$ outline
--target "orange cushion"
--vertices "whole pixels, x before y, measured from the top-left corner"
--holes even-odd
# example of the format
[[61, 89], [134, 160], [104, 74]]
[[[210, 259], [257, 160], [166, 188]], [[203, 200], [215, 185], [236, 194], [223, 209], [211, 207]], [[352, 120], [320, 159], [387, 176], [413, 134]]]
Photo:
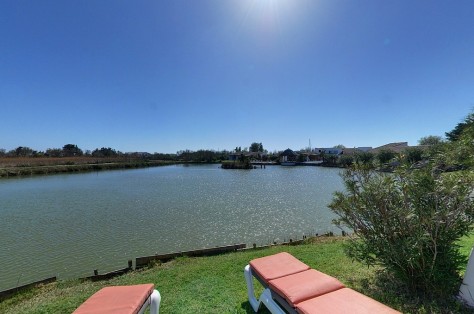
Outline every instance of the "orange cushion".
[[294, 274], [269, 281], [269, 287], [274, 291], [287, 300], [289, 304], [293, 307], [298, 303], [314, 297], [316, 297], [345, 287], [340, 281], [328, 275], [313, 269], [310, 269], [305, 271]]
[[297, 304], [296, 305], [297, 312], [301, 314], [321, 313], [344, 314], [348, 313], [355, 314], [364, 314], [373, 313], [384, 314], [401, 313], [385, 305], [366, 296], [348, 288], [344, 288], [302, 302]]
[[252, 260], [249, 264], [253, 272], [255, 272], [259, 277], [268, 282], [270, 280], [296, 273], [310, 269], [310, 267], [305, 264], [294, 257], [290, 254], [285, 252], [280, 253]]
[[124, 286], [117, 286], [105, 287], [97, 292], [88, 299], [78, 308], [72, 314], [91, 314], [95, 313], [108, 314], [137, 314], [147, 299], [152, 293], [154, 289], [154, 284], [140, 284], [142, 285]]

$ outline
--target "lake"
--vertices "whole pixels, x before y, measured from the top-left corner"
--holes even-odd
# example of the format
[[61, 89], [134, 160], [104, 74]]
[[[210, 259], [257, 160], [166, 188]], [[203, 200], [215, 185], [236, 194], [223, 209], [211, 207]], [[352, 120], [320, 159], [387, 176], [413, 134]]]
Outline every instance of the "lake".
[[292, 167], [268, 166], [264, 169], [244, 170], [225, 170], [216, 165], [176, 165], [154, 168], [34, 177], [28, 178], [0, 180], [0, 291], [54, 275], [61, 279], [91, 276], [95, 268], [101, 273], [126, 267], [128, 260], [143, 256], [239, 243], [263, 245], [330, 231], [341, 233], [331, 222], [335, 216], [327, 207], [334, 191], [344, 189], [338, 169], [318, 167]]

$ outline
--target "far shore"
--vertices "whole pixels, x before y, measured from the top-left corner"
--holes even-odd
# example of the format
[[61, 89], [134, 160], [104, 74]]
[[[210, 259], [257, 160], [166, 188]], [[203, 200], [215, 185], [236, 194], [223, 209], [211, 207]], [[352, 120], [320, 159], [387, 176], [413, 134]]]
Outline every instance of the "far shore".
[[31, 158], [0, 158], [0, 178], [22, 177], [27, 176], [66, 173], [70, 173], [85, 172], [107, 170], [141, 168], [152, 167], [176, 164], [176, 162], [159, 160], [150, 160], [138, 158], [116, 158], [73, 157], [51, 158], [47, 157]]

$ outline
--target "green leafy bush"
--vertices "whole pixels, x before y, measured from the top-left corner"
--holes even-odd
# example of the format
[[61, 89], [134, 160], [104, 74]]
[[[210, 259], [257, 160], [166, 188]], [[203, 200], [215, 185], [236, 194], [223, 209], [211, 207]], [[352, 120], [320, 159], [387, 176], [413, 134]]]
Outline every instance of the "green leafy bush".
[[405, 150], [405, 158], [408, 163], [415, 163], [420, 161], [423, 160], [423, 150], [422, 150], [418, 148], [410, 148]]
[[346, 192], [336, 192], [329, 207], [340, 217], [335, 222], [340, 225], [351, 228], [354, 233], [347, 247], [348, 254], [353, 258], [371, 265], [380, 265], [408, 287], [410, 291], [440, 297], [454, 294], [459, 287], [460, 281], [458, 270], [466, 265], [456, 243], [459, 238], [469, 233], [474, 220], [474, 208], [472, 200], [473, 186], [472, 176], [461, 172], [440, 174], [434, 170], [433, 165], [429, 164], [420, 169], [410, 169], [410, 167], [400, 167], [392, 174], [385, 174], [377, 172], [368, 167], [355, 167], [345, 170], [342, 176], [346, 187]]
[[356, 163], [361, 164], [368, 165], [372, 165], [374, 158], [375, 157], [373, 153], [369, 152], [360, 152], [356, 154], [355, 154], [354, 158]]
[[396, 153], [390, 150], [385, 149], [380, 151], [376, 154], [376, 158], [379, 163], [379, 164], [383, 165], [389, 162], [396, 157]]
[[346, 167], [351, 166], [354, 162], [354, 157], [350, 155], [341, 155], [338, 160], [338, 164], [342, 167]]

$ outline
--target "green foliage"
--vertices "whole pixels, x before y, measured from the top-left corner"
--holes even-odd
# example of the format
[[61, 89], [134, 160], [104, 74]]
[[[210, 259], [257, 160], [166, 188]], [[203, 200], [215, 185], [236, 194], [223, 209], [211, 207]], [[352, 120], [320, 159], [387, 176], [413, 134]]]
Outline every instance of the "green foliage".
[[90, 153], [94, 157], [111, 157], [118, 156], [118, 152], [115, 150], [109, 147], [107, 148], [103, 147], [100, 149], [96, 149]]
[[390, 150], [384, 149], [386, 150], [381, 150], [377, 153], [375, 157], [380, 164], [382, 165], [386, 164], [396, 157], [396, 153]]
[[412, 164], [420, 161], [423, 160], [423, 156], [424, 152], [420, 149], [415, 147], [413, 148], [409, 148], [405, 150], [404, 155], [404, 159], [407, 163]]
[[354, 162], [354, 157], [350, 155], [341, 155], [338, 160], [338, 164], [342, 167], [347, 167], [351, 166]]
[[14, 157], [31, 157], [34, 155], [35, 151], [32, 149], [28, 147], [24, 147], [20, 146], [15, 149], [12, 150], [7, 153], [7, 156]]
[[53, 157], [61, 157], [62, 155], [62, 149], [56, 148], [48, 148], [46, 151], [46, 156]]
[[250, 145], [249, 151], [252, 152], [264, 152], [264, 151], [262, 143], [258, 143], [254, 142]]
[[190, 162], [204, 162], [211, 163], [220, 161], [228, 159], [228, 152], [224, 151], [202, 150], [194, 151], [187, 150], [183, 151], [178, 151], [177, 155], [177, 159], [181, 161]]
[[62, 152], [62, 156], [66, 157], [81, 156], [83, 155], [83, 151], [76, 145], [72, 144], [67, 144], [63, 146]]
[[474, 112], [472, 113], [471, 113], [465, 118], [463, 122], [457, 124], [455, 128], [451, 131], [445, 133], [446, 137], [449, 141], [455, 141], [459, 140], [466, 128], [471, 127], [474, 125]]
[[355, 162], [359, 164], [366, 165], [372, 165], [374, 158], [374, 154], [370, 152], [360, 152], [356, 154], [355, 155]]
[[440, 136], [436, 136], [430, 135], [431, 136], [422, 137], [418, 142], [419, 145], [436, 145], [441, 144], [444, 142], [442, 138]]
[[221, 168], [224, 169], [253, 169], [253, 167], [251, 163], [249, 158], [247, 158], [242, 161], [223, 161], [221, 165]]
[[458, 135], [456, 141], [445, 144], [440, 152], [433, 157], [441, 170], [471, 169], [474, 169], [474, 123], [464, 126], [462, 133]]
[[332, 154], [321, 154], [323, 161], [326, 165], [336, 165], [338, 159], [338, 155]]
[[368, 265], [380, 265], [407, 286], [411, 291], [443, 298], [453, 295], [459, 287], [460, 282], [458, 272], [460, 268], [465, 266], [465, 261], [459, 252], [456, 243], [461, 237], [468, 234], [474, 221], [474, 206], [470, 196], [473, 191], [473, 177], [460, 173], [438, 174], [430, 164], [421, 169], [410, 170], [409, 167], [399, 167], [394, 174], [385, 174], [359, 167], [345, 170], [343, 177], [347, 192], [337, 192], [329, 207], [340, 217], [335, 222], [340, 225], [348, 227], [353, 230], [356, 236], [349, 243], [347, 250], [349, 256]]

